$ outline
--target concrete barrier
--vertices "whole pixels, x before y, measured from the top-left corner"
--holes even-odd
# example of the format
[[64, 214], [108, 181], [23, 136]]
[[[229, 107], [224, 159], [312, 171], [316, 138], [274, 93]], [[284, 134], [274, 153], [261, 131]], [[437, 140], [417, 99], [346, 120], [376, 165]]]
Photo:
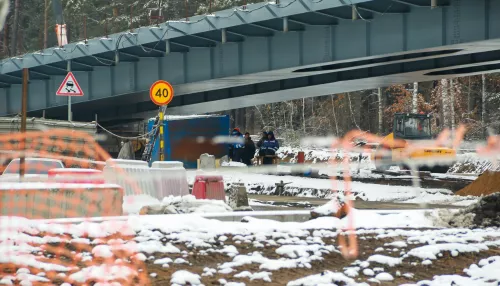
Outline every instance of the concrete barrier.
[[119, 216], [123, 214], [122, 208], [123, 202], [123, 190], [120, 186], [111, 184], [80, 184], [58, 183], [41, 183], [25, 182], [19, 183], [11, 182], [0, 184], [0, 215], [5, 216], [14, 216], [25, 217], [31, 219], [42, 219], [65, 218], [115, 216]]

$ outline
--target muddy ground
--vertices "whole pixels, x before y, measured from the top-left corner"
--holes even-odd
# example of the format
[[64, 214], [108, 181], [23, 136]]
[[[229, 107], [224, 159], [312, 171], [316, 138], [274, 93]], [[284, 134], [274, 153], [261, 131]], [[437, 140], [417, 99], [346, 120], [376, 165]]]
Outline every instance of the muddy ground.
[[[491, 249], [485, 252], [461, 254], [457, 257], [453, 257], [447, 252], [431, 265], [425, 266], [420, 263], [411, 266], [411, 262], [421, 262], [418, 258], [406, 259], [400, 266], [392, 267], [376, 263], [370, 263], [370, 268], [380, 267], [395, 277], [394, 281], [384, 282], [380, 285], [399, 285], [407, 283], [414, 283], [428, 279], [432, 280], [434, 275], [453, 274], [465, 275], [463, 269], [469, 267], [472, 263], [477, 263], [482, 259], [500, 254], [500, 249]], [[303, 268], [283, 269], [272, 271], [271, 282], [265, 282], [261, 280], [250, 280], [246, 278], [233, 278], [234, 275], [243, 271], [258, 272], [265, 271], [258, 268], [260, 264], [251, 264], [233, 268], [235, 271], [229, 274], [223, 274], [217, 273], [213, 276], [202, 276], [201, 280], [204, 285], [221, 285], [217, 280], [222, 279], [233, 282], [241, 282], [251, 286], [258, 286], [267, 285], [272, 286], [285, 285], [289, 282], [309, 275], [318, 274], [325, 270], [344, 273], [344, 267], [352, 266], [353, 260], [347, 260], [337, 253], [323, 254], [324, 261], [311, 262], [311, 269]], [[162, 286], [169, 284], [172, 273], [178, 270], [187, 270], [193, 273], [202, 274], [205, 267], [216, 268], [222, 263], [232, 261], [231, 257], [221, 254], [199, 255], [194, 250], [185, 249], [193, 254], [183, 258], [190, 261], [191, 265], [172, 264], [167, 268], [153, 264], [151, 260], [147, 264], [148, 272], [157, 274], [156, 278], [151, 279], [152, 285]], [[379, 247], [387, 247], [383, 244], [406, 239], [401, 237], [395, 237], [388, 239], [374, 239], [370, 236], [360, 236], [359, 245], [360, 254], [357, 259], [363, 261], [374, 254], [392, 255], [389, 253], [374, 252]], [[248, 254], [258, 250], [264, 257], [277, 259], [283, 256], [276, 254], [277, 247], [255, 248], [250, 244], [240, 243], [242, 244], [233, 244], [238, 250], [240, 254]], [[169, 257], [173, 259], [183, 257], [179, 255], [168, 255], [156, 254], [155, 258]], [[357, 281], [365, 281], [371, 277], [365, 275], [360, 271]], [[412, 279], [402, 276], [396, 276], [396, 270], [402, 274], [409, 273], [415, 274]], [[324, 238], [323, 242], [337, 246], [336, 239], [328, 239]], [[422, 244], [411, 244], [407, 250], [424, 245]], [[393, 257], [399, 257], [399, 253], [394, 253]], [[378, 283], [368, 283], [372, 285], [379, 285]], [[182, 248], [181, 244], [176, 247]], [[227, 241], [232, 241], [230, 237]]]
[[[147, 260], [138, 264], [143, 265], [138, 269], [150, 281], [146, 284], [141, 282], [141, 285], [153, 285], [162, 286], [169, 285], [172, 274], [178, 270], [184, 270], [201, 275], [206, 267], [216, 269], [223, 263], [233, 261], [233, 258], [226, 254], [206, 252], [207, 248], [199, 248], [189, 247], [182, 243], [162, 239], [162, 243], [171, 243], [181, 250], [181, 253], [172, 254], [158, 253], [146, 254]], [[371, 262], [369, 268], [381, 267], [384, 271], [394, 276], [394, 281], [384, 282], [381, 285], [398, 285], [432, 279], [434, 275], [453, 274], [464, 275], [463, 269], [483, 259], [500, 254], [500, 249], [491, 247], [489, 250], [476, 253], [467, 253], [452, 257], [446, 252], [429, 266], [422, 265], [422, 260], [415, 258], [404, 259], [402, 264], [394, 267]], [[205, 285], [221, 285], [218, 279], [225, 279], [229, 282], [242, 282], [248, 285], [260, 286], [265, 285], [285, 285], [289, 282], [309, 275], [318, 274], [326, 270], [343, 273], [346, 267], [351, 266], [354, 261], [346, 259], [336, 252], [322, 254], [323, 260], [311, 262], [311, 268], [301, 268], [281, 269], [273, 271], [264, 270], [273, 273], [269, 277], [273, 280], [269, 283], [259, 279], [253, 281], [246, 278], [235, 278], [234, 275], [243, 271], [258, 272], [265, 271], [259, 268], [259, 264], [248, 264], [238, 267], [233, 267], [234, 271], [228, 274], [215, 273], [211, 276], [201, 276], [201, 282]], [[400, 250], [407, 252], [411, 249], [424, 245], [417, 243], [408, 245], [399, 249], [393, 249], [385, 244], [397, 241], [405, 241], [407, 237], [394, 237], [379, 239], [372, 233], [358, 236], [359, 255], [356, 259], [364, 261], [373, 254], [380, 254], [395, 257], [400, 257]], [[211, 248], [219, 249], [226, 245], [233, 245], [241, 255], [259, 252], [266, 258], [277, 259], [286, 257], [276, 253], [277, 246], [267, 245], [263, 248], [257, 248], [251, 243], [246, 243], [228, 234], [226, 240], [222, 243], [218, 238]], [[62, 247], [55, 245], [53, 250], [47, 250], [44, 255], [44, 262], [54, 262], [59, 264], [65, 260], [69, 262], [75, 258], [67, 258], [61, 257], [73, 251], [72, 255], [83, 252], [90, 252], [88, 245], [66, 244]], [[57, 277], [55, 272], [48, 271], [43, 276], [51, 279], [51, 282], [35, 282], [31, 285], [61, 285], [64, 281]], [[21, 266], [10, 264], [0, 264], [0, 277], [15, 274]], [[169, 263], [167, 267], [152, 263], [157, 259], [168, 257], [172, 259], [184, 258], [189, 264], [181, 264]], [[80, 268], [106, 262], [100, 258], [96, 258], [85, 263], [81, 262], [76, 263]], [[322, 237], [322, 241], [327, 245], [338, 247], [337, 237]], [[370, 278], [359, 271], [359, 276], [353, 279], [360, 282]], [[29, 267], [32, 274], [40, 274], [41, 270], [33, 267]], [[413, 273], [413, 278], [398, 275], [402, 275], [406, 273]], [[374, 251], [380, 247], [386, 248], [382, 253]], [[95, 285], [91, 282], [89, 284], [75, 283], [71, 285]], [[66, 253], [55, 251], [54, 249], [62, 250]], [[126, 240], [133, 237], [121, 237]], [[18, 281], [12, 285], [21, 285]], [[379, 285], [378, 283], [368, 283], [372, 285]], [[315, 236], [310, 231], [310, 237]], [[411, 264], [417, 262], [416, 266]]]

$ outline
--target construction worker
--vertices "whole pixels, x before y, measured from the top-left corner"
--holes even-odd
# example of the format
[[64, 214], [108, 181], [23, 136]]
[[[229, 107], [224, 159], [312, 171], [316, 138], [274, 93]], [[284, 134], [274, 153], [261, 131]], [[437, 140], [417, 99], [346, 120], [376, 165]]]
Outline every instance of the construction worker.
[[269, 131], [267, 134], [267, 138], [263, 143], [261, 149], [265, 155], [266, 157], [264, 157], [263, 162], [264, 165], [269, 165], [273, 164], [273, 160], [272, 157], [267, 157], [268, 156], [275, 156], [279, 148], [279, 144], [275, 137], [273, 132]]
[[239, 128], [234, 128], [231, 134], [232, 137], [241, 138], [242, 143], [233, 143], [230, 147], [229, 153], [232, 160], [232, 161], [237, 162], [242, 162], [243, 153], [244, 151], [243, 134], [241, 133]]

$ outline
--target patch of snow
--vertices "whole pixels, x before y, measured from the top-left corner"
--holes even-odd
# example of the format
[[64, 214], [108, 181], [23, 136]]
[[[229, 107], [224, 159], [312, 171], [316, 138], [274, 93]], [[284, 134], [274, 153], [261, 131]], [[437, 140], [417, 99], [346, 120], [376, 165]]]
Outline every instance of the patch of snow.
[[423, 265], [427, 266], [432, 264], [432, 261], [430, 260], [424, 260], [423, 262], [422, 260], [422, 265]]
[[404, 248], [407, 247], [407, 243], [403, 241], [396, 241], [389, 243], [385, 243], [384, 246], [392, 246], [400, 248]]
[[367, 276], [374, 276], [375, 274], [376, 273], [372, 270], [368, 268], [367, 268], [363, 270], [363, 274]]
[[438, 254], [445, 251], [456, 251], [460, 253], [472, 252], [479, 253], [477, 252], [488, 250], [487, 246], [483, 244], [471, 244], [449, 243], [442, 243], [444, 244], [427, 245], [415, 248], [410, 250], [406, 255], [411, 256], [417, 257], [424, 260], [427, 259], [436, 260]]
[[377, 274], [375, 278], [376, 279], [380, 281], [390, 281], [394, 280], [394, 278], [391, 274], [384, 272]]
[[485, 282], [491, 280], [500, 281], [500, 272], [497, 270], [500, 269], [500, 256], [494, 256], [486, 259], [482, 259], [479, 263], [478, 262], [479, 266], [474, 264], [468, 268], [463, 270], [468, 275], [474, 280], [481, 280]]
[[154, 261], [154, 264], [158, 264], [159, 266], [159, 264], [163, 265], [166, 264], [171, 263], [174, 261], [171, 258], [167, 257], [166, 258], [158, 259]]
[[232, 162], [224, 162], [220, 165], [223, 167], [249, 167], [245, 164], [240, 162], [230, 161]]
[[200, 275], [194, 274], [188, 271], [184, 270], [179, 270], [172, 274], [172, 276], [171, 281], [170, 279], [171, 284], [186, 285], [189, 283], [191, 285], [200, 285], [201, 283], [200, 279]]
[[320, 274], [310, 275], [287, 283], [287, 286], [306, 286], [327, 285], [331, 285], [331, 283], [335, 283], [334, 285], [340, 284], [366, 286], [370, 285], [366, 283], [356, 283], [354, 279], [348, 277], [342, 273], [327, 271], [325, 271]]
[[169, 208], [174, 210], [178, 213], [212, 213], [233, 212], [232, 208], [227, 205], [224, 201], [218, 200], [210, 200], [208, 199], [198, 200], [192, 195], [187, 195], [183, 196], [173, 196], [165, 197], [161, 203], [162, 208]]
[[315, 253], [319, 251], [329, 253], [335, 251], [335, 247], [332, 245], [328, 245], [324, 246], [316, 244], [311, 245], [283, 245], [277, 249], [276, 248], [276, 253], [282, 255], [288, 256], [290, 258], [309, 257], [313, 254], [310, 253]]
[[139, 214], [140, 211], [142, 207], [147, 206], [154, 205], [158, 205], [161, 203], [158, 199], [151, 196], [144, 194], [140, 194], [142, 195], [138, 195], [124, 196], [123, 199], [123, 206], [122, 204], [124, 214]]
[[219, 273], [224, 274], [228, 274], [234, 271], [233, 269], [229, 267], [230, 268], [224, 268], [218, 271]]
[[344, 274], [348, 276], [353, 278], [359, 276], [359, 273], [360, 267], [346, 267], [344, 271]]
[[136, 276], [137, 272], [133, 269], [129, 267], [120, 265], [101, 265], [99, 266], [92, 266], [84, 268], [77, 272], [70, 275], [69, 278], [70, 279], [80, 283], [84, 283], [90, 280], [106, 281], [123, 280], [128, 280], [128, 276]]
[[173, 263], [176, 264], [189, 264], [189, 262], [182, 258], [176, 258]]
[[233, 276], [236, 278], [247, 278], [251, 280], [255, 280], [259, 279], [267, 282], [271, 282], [272, 281], [270, 277], [271, 274], [273, 273], [264, 271], [262, 272], [252, 273], [248, 271], [243, 271]]
[[402, 259], [383, 255], [376, 254], [371, 256], [366, 260], [369, 262], [374, 262], [376, 263], [388, 265], [388, 266], [393, 267], [402, 263]]

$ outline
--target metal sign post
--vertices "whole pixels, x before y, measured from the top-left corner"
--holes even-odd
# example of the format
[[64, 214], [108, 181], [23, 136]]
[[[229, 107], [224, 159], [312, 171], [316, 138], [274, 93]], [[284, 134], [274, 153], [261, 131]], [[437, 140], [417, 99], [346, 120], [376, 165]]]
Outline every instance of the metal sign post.
[[68, 73], [58, 89], [56, 93], [57, 96], [68, 96], [68, 121], [72, 121], [72, 96], [84, 96], [83, 90], [78, 83], [75, 76], [71, 71], [71, 60], [67, 60], [67, 69]]
[[150, 98], [156, 105], [160, 106], [159, 111], [159, 115], [158, 124], [160, 140], [159, 153], [159, 160], [164, 162], [164, 123], [163, 125], [165, 113], [167, 106], [172, 100], [174, 95], [174, 91], [172, 86], [167, 81], [159, 80], [154, 83], [150, 88]]

